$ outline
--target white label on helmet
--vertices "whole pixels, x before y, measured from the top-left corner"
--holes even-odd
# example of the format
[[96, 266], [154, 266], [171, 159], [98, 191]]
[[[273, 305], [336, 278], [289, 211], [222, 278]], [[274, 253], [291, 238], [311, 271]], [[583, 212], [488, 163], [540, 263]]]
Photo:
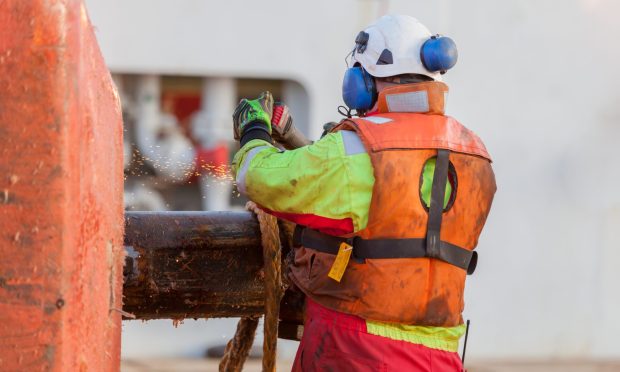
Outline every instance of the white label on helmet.
[[428, 96], [426, 91], [420, 91], [416, 92], [412, 92], [387, 95], [386, 100], [389, 112], [429, 112], [429, 107]]
[[371, 116], [367, 117], [364, 117], [363, 119], [374, 123], [377, 124], [384, 124], [392, 121], [392, 119], [382, 117], [378, 116]]

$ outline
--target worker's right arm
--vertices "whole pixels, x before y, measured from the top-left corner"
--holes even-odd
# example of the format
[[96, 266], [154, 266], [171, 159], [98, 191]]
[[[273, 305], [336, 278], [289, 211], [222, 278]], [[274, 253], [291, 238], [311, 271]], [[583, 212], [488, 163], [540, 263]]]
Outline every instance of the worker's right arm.
[[253, 140], [244, 145], [234, 158], [233, 167], [239, 191], [271, 213], [279, 217], [332, 234], [339, 235], [361, 230], [366, 226], [374, 178], [370, 159], [359, 138], [354, 132], [342, 131], [328, 135], [311, 145], [294, 150], [283, 151], [262, 140]]

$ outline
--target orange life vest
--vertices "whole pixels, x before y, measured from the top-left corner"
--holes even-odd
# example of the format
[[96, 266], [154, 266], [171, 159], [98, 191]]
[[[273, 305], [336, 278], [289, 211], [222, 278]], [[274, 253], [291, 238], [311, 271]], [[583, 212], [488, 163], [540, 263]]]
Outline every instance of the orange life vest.
[[[412, 92], [411, 86], [390, 88], [381, 93], [379, 104], [380, 115], [369, 117], [344, 120], [335, 130], [351, 130], [357, 132], [370, 156], [375, 179], [367, 227], [347, 239], [353, 247], [353, 255], [340, 282], [331, 279], [328, 274], [334, 262], [335, 255], [308, 245], [297, 248], [290, 278], [309, 296], [324, 306], [370, 320], [430, 326], [455, 326], [462, 323], [463, 295], [467, 268], [474, 268], [476, 256], [472, 254], [489, 212], [496, 186], [489, 155], [480, 139], [454, 119], [443, 115], [444, 83], [414, 84], [413, 91], [423, 91], [427, 93], [428, 109], [427, 113], [387, 113], [387, 96]], [[435, 157], [436, 164], [431, 205], [427, 208], [420, 195], [421, 177], [425, 163]], [[443, 208], [444, 187], [438, 187], [441, 183], [445, 186], [448, 168], [454, 196], [447, 207]], [[361, 251], [365, 244], [365, 254], [361, 259], [355, 255], [356, 245]], [[439, 168], [444, 168], [444, 178], [438, 177]], [[416, 254], [407, 253], [418, 250]]]

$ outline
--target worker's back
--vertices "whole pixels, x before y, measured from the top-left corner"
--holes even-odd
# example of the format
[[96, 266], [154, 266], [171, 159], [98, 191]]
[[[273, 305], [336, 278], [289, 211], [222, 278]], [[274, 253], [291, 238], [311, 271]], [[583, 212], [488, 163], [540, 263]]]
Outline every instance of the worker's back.
[[[444, 83], [430, 82], [385, 90], [379, 97], [379, 113], [364, 118], [344, 120], [337, 129], [342, 136], [345, 154], [367, 154], [374, 176], [373, 190], [358, 190], [347, 185], [360, 183], [355, 178], [367, 179], [369, 170], [366, 161], [350, 164], [340, 187], [351, 195], [351, 199], [367, 200], [361, 193], [372, 193], [366, 214], [361, 215], [366, 224], [351, 234], [341, 234], [345, 239], [335, 239], [318, 231], [304, 229], [298, 233], [300, 246], [292, 272], [292, 279], [308, 295], [325, 306], [347, 313], [355, 314], [369, 320], [427, 326], [457, 326], [462, 324], [463, 292], [466, 273], [475, 269], [476, 257], [473, 252], [489, 211], [495, 190], [495, 180], [486, 149], [477, 136], [453, 119], [443, 115], [443, 93]], [[435, 110], [424, 113], [385, 113], [382, 103], [396, 96], [414, 92], [425, 94]], [[340, 245], [344, 242], [352, 247], [351, 260], [336, 281], [330, 273], [336, 262]], [[432, 206], [435, 199], [442, 204], [436, 212]], [[438, 239], [435, 247], [431, 246], [434, 232]], [[433, 187], [437, 181], [445, 187]], [[433, 189], [437, 189], [438, 196], [433, 195]]]

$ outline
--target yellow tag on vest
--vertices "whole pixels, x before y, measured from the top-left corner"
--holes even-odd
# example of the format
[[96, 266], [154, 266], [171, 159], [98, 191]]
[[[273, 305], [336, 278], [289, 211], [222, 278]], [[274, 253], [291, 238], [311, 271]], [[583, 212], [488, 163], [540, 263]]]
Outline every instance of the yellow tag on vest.
[[353, 247], [347, 243], [343, 242], [340, 246], [336, 257], [328, 275], [331, 278], [338, 282], [340, 282], [345, 271], [351, 256]]

